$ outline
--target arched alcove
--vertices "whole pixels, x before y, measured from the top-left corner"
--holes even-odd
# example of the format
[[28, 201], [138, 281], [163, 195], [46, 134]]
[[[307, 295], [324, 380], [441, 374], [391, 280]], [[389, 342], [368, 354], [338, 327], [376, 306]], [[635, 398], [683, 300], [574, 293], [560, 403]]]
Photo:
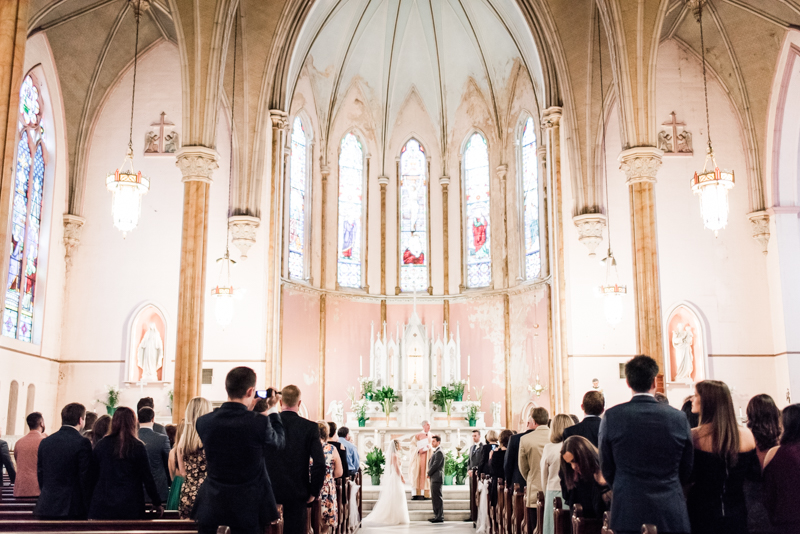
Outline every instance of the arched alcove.
[[6, 430], [6, 435], [15, 435], [16, 431], [16, 420], [18, 403], [19, 385], [17, 381], [13, 380], [10, 384]]
[[693, 384], [708, 378], [707, 366], [708, 346], [708, 339], [705, 324], [698, 310], [689, 303], [683, 302], [675, 305], [668, 314], [664, 332], [666, 343], [665, 375], [667, 382], [682, 384]]
[[126, 381], [131, 382], [143, 381], [148, 383], [161, 382], [165, 380], [165, 366], [168, 361], [166, 353], [167, 325], [165, 315], [160, 307], [154, 303], [149, 302], [141, 305], [132, 314], [128, 330], [129, 340], [127, 347], [126, 366]]
[[26, 416], [31, 413], [35, 411], [35, 398], [36, 388], [34, 384], [29, 384], [27, 389], [26, 408], [25, 414]]

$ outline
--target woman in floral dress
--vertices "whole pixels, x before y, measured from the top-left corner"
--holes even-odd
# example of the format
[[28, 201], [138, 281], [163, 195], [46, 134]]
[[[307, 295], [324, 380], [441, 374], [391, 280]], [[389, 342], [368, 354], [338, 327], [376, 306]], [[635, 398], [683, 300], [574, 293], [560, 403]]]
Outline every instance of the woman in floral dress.
[[176, 446], [179, 471], [184, 480], [180, 490], [180, 499], [178, 507], [179, 515], [182, 519], [190, 518], [199, 489], [206, 477], [206, 459], [202, 444], [196, 429], [196, 422], [199, 417], [211, 412], [212, 408], [210, 401], [201, 397], [197, 397], [190, 400], [186, 408], [184, 432]]
[[327, 423], [323, 421], [318, 421], [319, 433], [325, 459], [326, 469], [326, 475], [320, 495], [320, 503], [323, 532], [322, 534], [329, 532], [337, 523], [338, 515], [338, 511], [335, 478], [341, 477], [343, 472], [342, 461], [337, 451], [331, 444], [327, 443], [329, 436], [329, 427]]

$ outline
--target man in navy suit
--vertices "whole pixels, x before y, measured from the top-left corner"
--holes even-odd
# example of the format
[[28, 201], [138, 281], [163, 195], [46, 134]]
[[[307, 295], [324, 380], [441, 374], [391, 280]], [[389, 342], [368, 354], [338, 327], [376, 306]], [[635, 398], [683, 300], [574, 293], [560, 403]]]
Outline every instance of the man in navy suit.
[[270, 451], [279, 451], [284, 448], [284, 429], [276, 406], [277, 398], [274, 394], [267, 402], [268, 408], [265, 416], [250, 410], [255, 403], [256, 373], [248, 367], [236, 367], [227, 374], [225, 385], [229, 400], [218, 409], [199, 418], [196, 423], [196, 428], [202, 442], [207, 462], [207, 478], [200, 488], [192, 516], [199, 524], [199, 533], [215, 533], [220, 525], [229, 526], [233, 534], [263, 534], [271, 521], [277, 520], [279, 516], [264, 458], [268, 445]]
[[89, 473], [92, 454], [91, 441], [80, 434], [84, 426], [86, 410], [82, 404], [70, 403], [63, 408], [61, 414], [62, 426], [58, 431], [41, 441], [38, 448], [37, 471], [38, 482], [41, 492], [33, 511], [35, 516], [50, 519], [86, 519], [92, 492], [91, 482]]
[[631, 401], [610, 408], [602, 420], [599, 433], [599, 450], [602, 474], [614, 492], [611, 513], [611, 529], [618, 534], [639, 533], [644, 523], [656, 525], [658, 532], [672, 534], [689, 533], [691, 529], [682, 486], [688, 482], [692, 471], [693, 457], [693, 443], [688, 421], [684, 414], [668, 405], [657, 402], [654, 396], [659, 368], [655, 360], [647, 356], [636, 356], [625, 365], [625, 373], [628, 385], [634, 391]]
[[505, 481], [511, 481], [511, 484], [519, 484], [520, 488], [526, 487], [526, 480], [522, 475], [519, 469], [519, 451], [521, 438], [535, 430], [538, 426], [530, 415], [527, 421], [527, 430], [523, 433], [518, 433], [512, 436], [509, 440], [506, 454], [504, 460], [504, 465]]
[[569, 437], [575, 435], [584, 437], [590, 441], [596, 448], [599, 443], [599, 430], [601, 422], [601, 416], [605, 409], [605, 404], [604, 395], [599, 391], [593, 390], [586, 393], [583, 398], [581, 408], [585, 415], [584, 419], [579, 423], [565, 429], [563, 435], [563, 442]]

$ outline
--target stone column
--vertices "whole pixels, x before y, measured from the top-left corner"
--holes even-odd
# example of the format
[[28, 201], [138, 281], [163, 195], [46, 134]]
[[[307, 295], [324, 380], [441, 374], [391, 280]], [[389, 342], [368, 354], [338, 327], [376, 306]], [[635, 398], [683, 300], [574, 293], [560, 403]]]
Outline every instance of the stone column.
[[[449, 188], [450, 180], [449, 176], [443, 176], [438, 180], [442, 189], [443, 230], [443, 272], [444, 284], [443, 293], [445, 296], [449, 295], [449, 209]], [[449, 314], [450, 310], [449, 303], [449, 299], [445, 299], [443, 305], [443, 321], [450, 325]]]
[[635, 304], [637, 353], [653, 357], [658, 362], [663, 379], [664, 364], [657, 238], [656, 230], [655, 191], [656, 174], [662, 162], [662, 151], [654, 147], [644, 146], [629, 149], [622, 152], [619, 157], [621, 170], [625, 173], [630, 194], [630, 207], [634, 279], [633, 283]]
[[272, 109], [270, 113], [272, 131], [271, 146], [271, 173], [269, 183], [269, 206], [267, 260], [266, 345], [264, 386], [271, 386], [280, 378], [278, 370], [280, 366], [279, 356], [281, 281], [281, 241], [283, 194], [284, 154], [285, 136], [287, 125], [286, 113], [280, 110]]
[[177, 338], [174, 387], [173, 422], [177, 423], [183, 417], [187, 403], [192, 398], [200, 394], [205, 310], [205, 298], [208, 288], [206, 276], [209, 206], [210, 189], [213, 171], [218, 168], [218, 155], [216, 151], [202, 146], [183, 146], [176, 155], [176, 164], [183, 174], [184, 194], [177, 330]]
[[[22, 82], [29, 7], [29, 0], [1, 0], [0, 5], [0, 157], [2, 161], [0, 168], [0, 242], [7, 258], [10, 245], [9, 238], [15, 168], [17, 122], [19, 103], [19, 93]], [[3, 273], [0, 277], [2, 281], [6, 280], [7, 273]]]
[[501, 197], [503, 200], [503, 216], [502, 214], [503, 224], [502, 226], [504, 235], [502, 241], [502, 255], [503, 259], [502, 264], [502, 287], [509, 288], [508, 271], [508, 226], [507, 222], [508, 218], [508, 201], [506, 192], [507, 188], [506, 180], [508, 167], [506, 164], [501, 164], [495, 169], [499, 178], [501, 190]]
[[566, 294], [563, 229], [560, 142], [560, 121], [563, 110], [559, 107], [550, 107], [545, 110], [542, 121], [545, 128], [545, 133], [547, 152], [546, 164], [550, 220], [552, 228], [549, 256], [554, 268], [550, 271], [553, 277], [551, 299], [551, 310], [553, 329], [553, 375], [550, 382], [552, 387], [556, 388], [556, 397], [560, 411], [569, 412], [569, 366], [567, 348], [566, 319]]
[[327, 271], [327, 244], [328, 238], [327, 233], [327, 194], [328, 178], [330, 174], [330, 169], [328, 165], [320, 165], [321, 177], [321, 250], [320, 259], [321, 263], [320, 270], [320, 288], [325, 289], [327, 285], [326, 275]]
[[[389, 176], [379, 176], [378, 181], [380, 188], [381, 214], [381, 279], [381, 295], [386, 297], [386, 201], [387, 187], [389, 183]], [[381, 299], [381, 328], [387, 318], [386, 299]]]

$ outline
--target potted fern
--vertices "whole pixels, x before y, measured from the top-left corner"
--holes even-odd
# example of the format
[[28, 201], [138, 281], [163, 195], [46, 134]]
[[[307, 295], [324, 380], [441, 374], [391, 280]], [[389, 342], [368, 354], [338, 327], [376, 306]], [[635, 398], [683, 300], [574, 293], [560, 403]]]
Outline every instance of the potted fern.
[[376, 391], [373, 396], [374, 401], [381, 403], [382, 408], [386, 416], [387, 427], [389, 424], [393, 404], [398, 398], [392, 387], [386, 386]]
[[462, 402], [464, 393], [465, 392], [466, 382], [462, 380], [458, 381], [455, 381], [450, 385], [453, 392], [454, 400], [457, 402]]
[[365, 465], [366, 463], [365, 473], [371, 477], [372, 485], [380, 485], [380, 478], [384, 471], [385, 457], [382, 450], [376, 447], [366, 455]]
[[455, 479], [457, 485], [464, 485], [466, 480], [468, 470], [469, 456], [466, 454], [460, 454], [456, 461], [456, 466]]
[[454, 452], [451, 450], [445, 454], [444, 479], [444, 485], [453, 485], [454, 479], [456, 475], [457, 471], [457, 461]]
[[465, 418], [468, 422], [470, 427], [476, 427], [477, 416], [479, 409], [478, 403], [470, 403], [468, 407], [466, 412], [467, 416]]
[[446, 412], [448, 420], [448, 426], [449, 426], [452, 410], [453, 403], [455, 398], [455, 393], [453, 389], [447, 386], [442, 387], [433, 390], [430, 401], [439, 406], [442, 411]]
[[104, 401], [99, 399], [96, 401], [106, 406], [107, 411], [108, 415], [113, 416], [116, 410], [119, 405], [120, 395], [120, 390], [115, 386], [110, 385], [106, 385], [106, 393], [107, 399]]
[[358, 421], [358, 427], [365, 427], [366, 421], [370, 419], [367, 416], [367, 401], [363, 399], [358, 401], [353, 405], [356, 417]]

